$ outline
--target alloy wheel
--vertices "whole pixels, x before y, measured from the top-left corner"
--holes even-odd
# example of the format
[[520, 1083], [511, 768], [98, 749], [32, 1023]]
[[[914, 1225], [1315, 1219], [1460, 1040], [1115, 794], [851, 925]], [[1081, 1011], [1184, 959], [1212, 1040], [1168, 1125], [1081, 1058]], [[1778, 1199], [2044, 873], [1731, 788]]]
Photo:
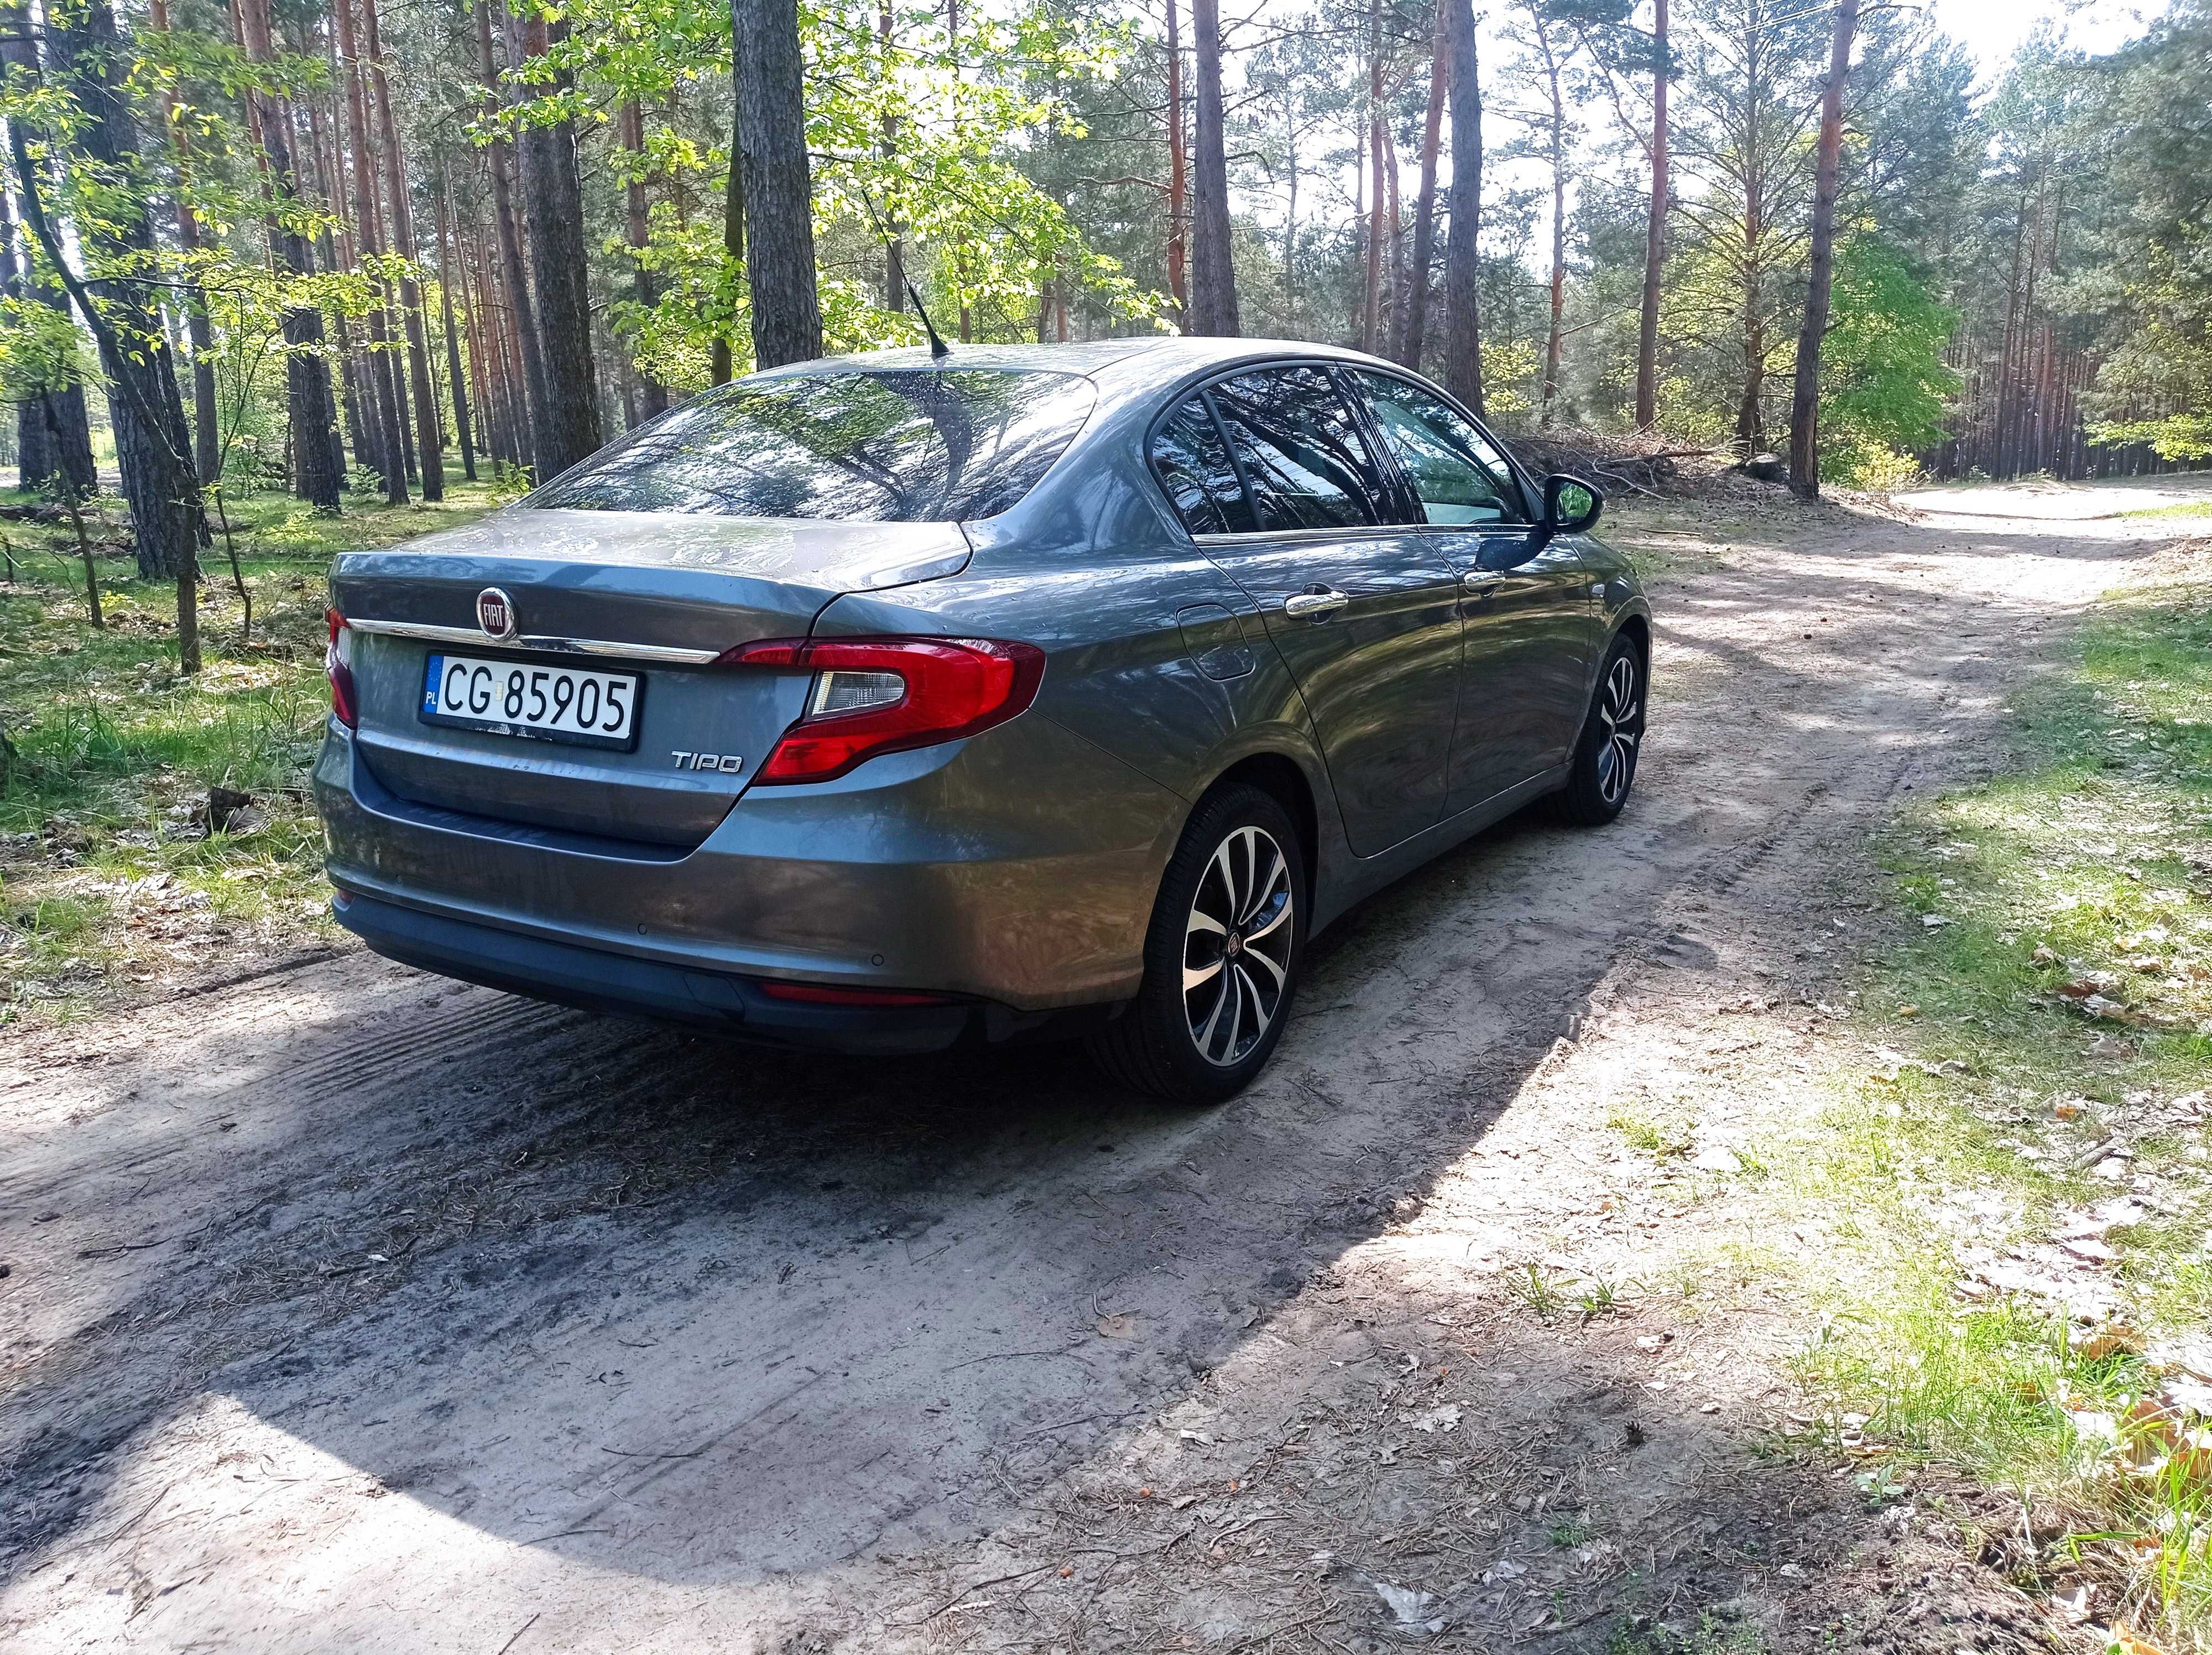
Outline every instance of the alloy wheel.
[[1217, 848], [1194, 892], [1186, 926], [1182, 989], [1189, 1032], [1200, 1054], [1217, 1067], [1231, 1067], [1249, 1053], [1274, 1023], [1288, 986], [1295, 933], [1290, 865], [1275, 838], [1264, 828], [1248, 824], [1233, 830]]
[[1632, 654], [1623, 653], [1617, 658], [1599, 697], [1596, 709], [1601, 723], [1602, 741], [1596, 756], [1596, 777], [1599, 794], [1607, 806], [1620, 802], [1632, 780], [1642, 727], [1643, 704], [1638, 666]]

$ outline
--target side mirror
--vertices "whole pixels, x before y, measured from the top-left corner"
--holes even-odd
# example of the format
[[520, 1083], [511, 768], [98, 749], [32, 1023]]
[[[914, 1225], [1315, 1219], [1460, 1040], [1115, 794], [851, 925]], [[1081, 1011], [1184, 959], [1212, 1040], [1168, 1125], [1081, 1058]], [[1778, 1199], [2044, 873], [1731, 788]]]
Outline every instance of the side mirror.
[[1596, 524], [1601, 513], [1604, 497], [1595, 485], [1568, 474], [1557, 473], [1548, 476], [1544, 481], [1544, 510], [1542, 526], [1548, 534], [1585, 532]]

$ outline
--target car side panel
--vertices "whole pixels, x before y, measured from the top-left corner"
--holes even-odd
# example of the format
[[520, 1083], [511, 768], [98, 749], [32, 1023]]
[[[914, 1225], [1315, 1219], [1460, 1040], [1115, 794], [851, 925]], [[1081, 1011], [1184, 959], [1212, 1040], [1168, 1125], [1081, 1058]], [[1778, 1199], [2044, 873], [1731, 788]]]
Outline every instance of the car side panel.
[[[1047, 651], [1048, 666], [1032, 715], [1048, 718], [1095, 749], [1102, 774], [1121, 764], [1182, 800], [1182, 812], [1236, 763], [1261, 755], [1288, 758], [1308, 780], [1322, 837], [1316, 858], [1317, 880], [1327, 881], [1347, 855], [1334, 799], [1302, 696], [1249, 596], [1191, 542], [1171, 516], [1132, 441], [1115, 464], [1098, 459], [1061, 511], [1019, 521], [972, 524], [976, 555], [961, 575], [891, 591], [840, 597], [817, 620], [816, 636], [897, 632], [986, 636], [1033, 643]], [[1222, 678], [1218, 630], [1186, 632], [1188, 611], [1213, 607], [1232, 615], [1249, 671]], [[1144, 902], [1128, 910], [1127, 952], [1136, 971], [1157, 881], [1176, 841], [1164, 842]], [[1066, 789], [1066, 807], [1080, 809], [1088, 778], [1063, 775], [1036, 778], [1037, 787]]]

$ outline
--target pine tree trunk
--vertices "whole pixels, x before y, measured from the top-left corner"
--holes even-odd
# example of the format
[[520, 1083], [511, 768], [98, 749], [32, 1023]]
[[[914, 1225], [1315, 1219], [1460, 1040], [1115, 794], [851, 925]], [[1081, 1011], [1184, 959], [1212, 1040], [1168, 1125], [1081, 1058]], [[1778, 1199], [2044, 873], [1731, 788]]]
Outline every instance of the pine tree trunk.
[[465, 342], [483, 429], [483, 446], [494, 461], [494, 476], [497, 476], [502, 464], [513, 462], [514, 454], [507, 413], [507, 388], [501, 379], [488, 319], [490, 307], [485, 279], [483, 241], [472, 212], [459, 227], [458, 241], [467, 289], [463, 320]]
[[[289, 422], [295, 461], [295, 491], [321, 514], [339, 515], [343, 472], [333, 460], [328, 412], [331, 405], [322, 313], [312, 304], [291, 302], [283, 312]], [[247, 94], [255, 107], [267, 155], [274, 207], [265, 222], [270, 250], [281, 271], [297, 278], [313, 276], [315, 266], [307, 238], [283, 219], [299, 201], [299, 180], [294, 161], [290, 112], [270, 94], [256, 88]], [[258, 64], [276, 62], [267, 0], [238, 0], [238, 14], [246, 55]]]
[[453, 299], [453, 263], [445, 167], [441, 158], [434, 184], [434, 203], [442, 319], [452, 400], [465, 479], [477, 481], [476, 443], [471, 421], [469, 392], [458, 337]]
[[1425, 345], [1434, 242], [1436, 183], [1449, 64], [1449, 46], [1447, 9], [1439, 4], [1432, 44], [1432, 64], [1420, 160], [1420, 184], [1416, 211], [1410, 277], [1395, 359], [1409, 368], [1419, 368]]
[[1359, 339], [1361, 349], [1372, 352], [1377, 347], [1382, 256], [1384, 210], [1382, 11], [1380, 0], [1370, 0], [1367, 111], [1367, 144], [1371, 185], [1367, 213], [1362, 315]]
[[49, 429], [44, 392], [17, 404], [18, 487], [27, 492], [38, 491], [54, 472], [52, 435]]
[[[907, 277], [902, 221], [896, 201], [887, 204], [884, 295], [884, 308], [902, 314], [907, 301]], [[887, 82], [896, 71], [894, 29], [896, 22], [889, 0], [880, 0], [878, 16], [878, 38], [881, 62], [879, 70]], [[881, 119], [878, 154], [887, 170], [896, 158], [899, 128], [897, 116], [887, 111]]]
[[732, 0], [736, 49], [737, 127], [743, 162], [745, 250], [756, 365], [763, 369], [820, 356], [823, 348], [811, 210], [811, 171], [805, 141], [802, 52], [795, 0]]
[[443, 499], [443, 445], [429, 367], [424, 312], [419, 283], [414, 272], [421, 263], [399, 133], [392, 113], [389, 82], [375, 0], [361, 0], [363, 44], [368, 58], [368, 76], [382, 143], [386, 192], [391, 205], [394, 251], [408, 265], [398, 283], [416, 429], [416, 457], [419, 462], [423, 500]]
[[1540, 429], [1549, 429], [1553, 422], [1563, 343], [1563, 320], [1565, 281], [1566, 230], [1565, 211], [1566, 168], [1565, 109], [1558, 64], [1546, 46], [1552, 113], [1549, 155], [1552, 179], [1552, 256], [1549, 282], [1549, 306], [1543, 382], [1540, 395]]
[[1819, 132], [1808, 298], [1798, 342], [1791, 413], [1790, 487], [1801, 498], [1816, 498], [1819, 489], [1817, 435], [1820, 359], [1828, 318], [1832, 277], [1834, 223], [1838, 188], [1843, 93], [1861, 0], [1838, 0], [1828, 77], [1824, 88]]
[[1650, 429], [1656, 421], [1656, 357], [1666, 221], [1669, 200], [1668, 100], [1669, 75], [1668, 0], [1654, 0], [1654, 70], [1650, 202], [1648, 219], [1638, 357], [1635, 419], [1638, 429]]
[[[726, 270], [732, 272], [744, 268], [746, 219], [744, 160], [742, 151], [742, 89], [733, 79], [733, 107], [728, 169], [726, 173], [722, 216]], [[733, 369], [733, 342], [728, 332], [718, 332], [710, 347], [710, 384], [717, 386], [731, 381]]]
[[1297, 163], [1297, 144], [1299, 135], [1295, 113], [1286, 114], [1285, 128], [1286, 192], [1284, 235], [1283, 270], [1284, 307], [1287, 332], [1295, 338], [1298, 325], [1298, 309], [1297, 300], [1297, 206], [1300, 171]]
[[[386, 311], [380, 302], [370, 311], [366, 322], [370, 340], [364, 363], [375, 406], [376, 466], [384, 478], [387, 503], [402, 506], [409, 502], [405, 425], [400, 405], [398, 378], [393, 362]], [[355, 216], [360, 253], [371, 258], [382, 253], [381, 215], [378, 209], [362, 74], [356, 47], [351, 0], [333, 0], [346, 92], [348, 131], [354, 163]]]
[[[204, 290], [195, 288], [185, 296], [193, 384], [193, 426], [197, 468], [203, 484], [213, 484], [220, 464], [220, 435], [213, 361], [213, 338]], [[202, 251], [204, 242], [198, 215], [181, 197], [176, 204], [177, 229], [179, 248], [189, 259]], [[185, 179], [190, 152], [190, 136], [179, 123], [174, 93], [165, 87], [160, 103], [178, 152], [179, 173]], [[167, 0], [149, 0], [149, 20], [153, 29], [165, 34], [172, 32]]]
[[[369, 465], [374, 453], [365, 421], [360, 364], [349, 319], [343, 311], [334, 311], [329, 319], [337, 345], [337, 377], [335, 386], [343, 416], [346, 439], [356, 464]], [[335, 156], [319, 100], [308, 101], [309, 146], [313, 187], [343, 234], [345, 228], [342, 168]], [[327, 222], [319, 229], [316, 248], [325, 268], [336, 272], [351, 263], [349, 237], [342, 241]], [[349, 473], [343, 450], [337, 456], [342, 481]]]
[[[110, 409], [126, 492], [132, 511], [142, 574], [175, 581], [180, 671], [196, 673], [200, 665], [197, 610], [198, 548], [206, 536], [201, 495], [173, 361], [163, 329], [133, 284], [80, 281], [66, 264], [62, 241], [41, 201], [21, 126], [10, 132], [27, 217], [40, 244], [94, 338], [113, 391]], [[47, 30], [55, 70], [72, 82], [84, 118], [72, 138], [83, 156], [103, 168], [126, 173], [139, 162], [129, 107], [112, 76], [125, 58], [109, 0], [92, 0], [76, 27]], [[155, 243], [149, 220], [125, 205], [88, 240], [88, 250], [110, 258], [148, 253]]]
[[[345, 123], [339, 105], [346, 79], [333, 30], [325, 40], [326, 61], [332, 70], [331, 119], [325, 131], [320, 103], [310, 104], [320, 171], [325, 181], [325, 195], [336, 227], [325, 228], [322, 245], [325, 262], [334, 271], [355, 267], [357, 245], [349, 200], [343, 133]], [[356, 465], [380, 472], [384, 448], [374, 381], [362, 342], [348, 318], [342, 312], [336, 316], [336, 335], [340, 347], [348, 430]]]
[[1200, 336], [1238, 337], [1242, 332], [1235, 282], [1226, 167], [1218, 0], [1192, 0], [1192, 17], [1197, 78], [1192, 212], [1193, 218], [1190, 332]]
[[[84, 497], [99, 492], [100, 484], [92, 447], [86, 394], [82, 380], [72, 380], [64, 385], [46, 387], [19, 416], [19, 465], [30, 465], [25, 487], [37, 486], [58, 472], [73, 492]], [[39, 74], [39, 55], [25, 0], [0, 0], [0, 63], [20, 68], [34, 79]], [[71, 302], [52, 270], [41, 268], [35, 240], [22, 248], [21, 283], [25, 294], [65, 316]], [[45, 143], [45, 134], [18, 119], [8, 123], [12, 131], [18, 127], [27, 143]], [[35, 187], [36, 180], [25, 174], [21, 181], [27, 192]]]
[[[626, 185], [625, 197], [627, 238], [634, 254], [642, 255], [650, 246], [649, 208], [643, 178], [633, 176]], [[622, 105], [622, 143], [642, 164], [645, 141], [641, 107], [635, 98]], [[641, 400], [645, 418], [656, 417], [669, 406], [666, 388], [650, 374], [641, 374]], [[638, 305], [650, 310], [658, 301], [657, 283], [653, 273], [640, 259], [634, 269], [634, 294]]]
[[[959, 299], [957, 323], [958, 338], [963, 344], [971, 342], [973, 336], [971, 306], [962, 249], [956, 246], [951, 253], [950, 260]], [[945, 0], [947, 55], [955, 81], [961, 79], [961, 61], [959, 56], [959, 0]]]
[[[27, 492], [39, 490], [54, 470], [53, 447], [43, 394], [34, 394], [17, 404], [17, 433], [19, 487]], [[19, 271], [12, 206], [5, 190], [0, 187], [0, 295], [19, 302], [26, 296], [24, 283]]]
[[[598, 383], [592, 347], [588, 287], [588, 255], [573, 126], [565, 121], [526, 127], [520, 139], [530, 259], [548, 395], [536, 443], [543, 477], [550, 478], [592, 454], [603, 442]], [[531, 59], [544, 57], [554, 38], [546, 19], [532, 11], [521, 20], [525, 52]], [[555, 89], [566, 89], [565, 75], [554, 82]], [[803, 159], [803, 136], [793, 135]], [[792, 24], [795, 56], [796, 13]]]
[[1761, 84], [1761, 39], [1755, 31], [1747, 40], [1745, 82], [1750, 89], [1741, 118], [1741, 131], [1753, 137], [1745, 148], [1745, 235], [1739, 275], [1742, 304], [1743, 378], [1736, 422], [1737, 437], [1747, 458], [1763, 450], [1765, 440], [1763, 395], [1765, 374], [1765, 319], [1761, 307], [1765, 272], [1765, 178], [1755, 136], [1764, 118], [1759, 90]]
[[475, 301], [471, 319], [483, 358], [485, 380], [501, 435], [494, 451], [510, 466], [530, 465], [526, 399], [522, 368], [509, 353], [505, 306], [499, 301], [495, 271], [500, 261], [495, 231], [479, 220], [473, 224]]
[[[318, 353], [323, 356], [323, 402], [322, 425], [326, 434], [330, 467], [342, 496], [347, 476], [346, 452], [339, 422], [338, 381], [331, 371], [329, 352]], [[307, 199], [316, 195], [317, 148], [310, 137], [301, 131], [300, 107], [295, 102], [290, 109], [295, 153], [302, 156], [301, 181], [307, 188]], [[309, 246], [310, 253], [322, 259], [324, 270], [336, 269], [327, 257], [329, 239], [326, 228]], [[316, 307], [326, 338], [331, 332], [330, 319]], [[295, 41], [292, 50], [303, 58], [309, 51], [306, 41]]]
[[1387, 193], [1384, 228], [1386, 255], [1382, 309], [1378, 316], [1377, 345], [1386, 356], [1402, 326], [1406, 264], [1403, 241], [1399, 164], [1395, 137], [1386, 119], [1381, 125]]
[[[507, 302], [507, 325], [513, 329], [522, 370], [522, 419], [517, 437], [527, 443], [525, 460], [539, 481], [552, 476], [537, 447], [540, 411], [549, 395], [546, 370], [528, 284], [520, 220], [514, 199], [514, 161], [511, 143], [502, 137], [490, 144], [495, 206], [502, 281]], [[488, 119], [496, 121], [503, 103], [490, 21], [490, 0], [477, 0], [476, 18]]]
[[1440, 0], [1447, 14], [1449, 54], [1449, 105], [1454, 167], [1448, 202], [1449, 224], [1444, 288], [1446, 311], [1445, 386], [1480, 417], [1485, 413], [1480, 349], [1479, 264], [1482, 167], [1481, 108], [1475, 27], [1471, 0]]
[[1169, 144], [1167, 275], [1178, 319], [1188, 322], [1189, 298], [1186, 259], [1189, 211], [1188, 163], [1183, 120], [1184, 94], [1179, 15], [1182, 0], [1166, 0], [1166, 70], [1167, 129]]

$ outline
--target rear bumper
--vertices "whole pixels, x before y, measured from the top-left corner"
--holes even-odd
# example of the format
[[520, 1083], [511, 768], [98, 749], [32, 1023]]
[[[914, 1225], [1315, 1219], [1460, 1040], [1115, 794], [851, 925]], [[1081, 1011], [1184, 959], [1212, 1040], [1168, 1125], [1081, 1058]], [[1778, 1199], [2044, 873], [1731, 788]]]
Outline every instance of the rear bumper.
[[[378, 904], [357, 929], [383, 952], [462, 977], [552, 998], [722, 1027], [798, 1017], [798, 1026], [849, 1011], [696, 993], [699, 983], [774, 979], [854, 989], [921, 991], [1023, 1015], [1127, 1000], [1141, 977], [1141, 942], [1162, 867], [1180, 826], [1182, 801], [1032, 714], [967, 743], [885, 756], [832, 784], [748, 789], [702, 845], [691, 849], [601, 839], [460, 813], [404, 800], [386, 788], [335, 722], [313, 775], [331, 879], [343, 895]], [[387, 909], [464, 928], [554, 951], [429, 958], [429, 934], [380, 919]], [[604, 961], [640, 968], [641, 998], [605, 989]], [[573, 952], [594, 968], [581, 987], [532, 961], [574, 963]]]
[[769, 997], [753, 979], [654, 962], [521, 934], [341, 891], [332, 902], [335, 917], [381, 956], [440, 975], [560, 1004], [708, 1030], [755, 1044], [864, 1056], [912, 1055], [971, 1045], [1078, 1032], [1108, 1014], [1105, 1007], [1024, 1014], [1006, 1007], [973, 1001], [919, 1007], [854, 1007], [787, 1002]]

